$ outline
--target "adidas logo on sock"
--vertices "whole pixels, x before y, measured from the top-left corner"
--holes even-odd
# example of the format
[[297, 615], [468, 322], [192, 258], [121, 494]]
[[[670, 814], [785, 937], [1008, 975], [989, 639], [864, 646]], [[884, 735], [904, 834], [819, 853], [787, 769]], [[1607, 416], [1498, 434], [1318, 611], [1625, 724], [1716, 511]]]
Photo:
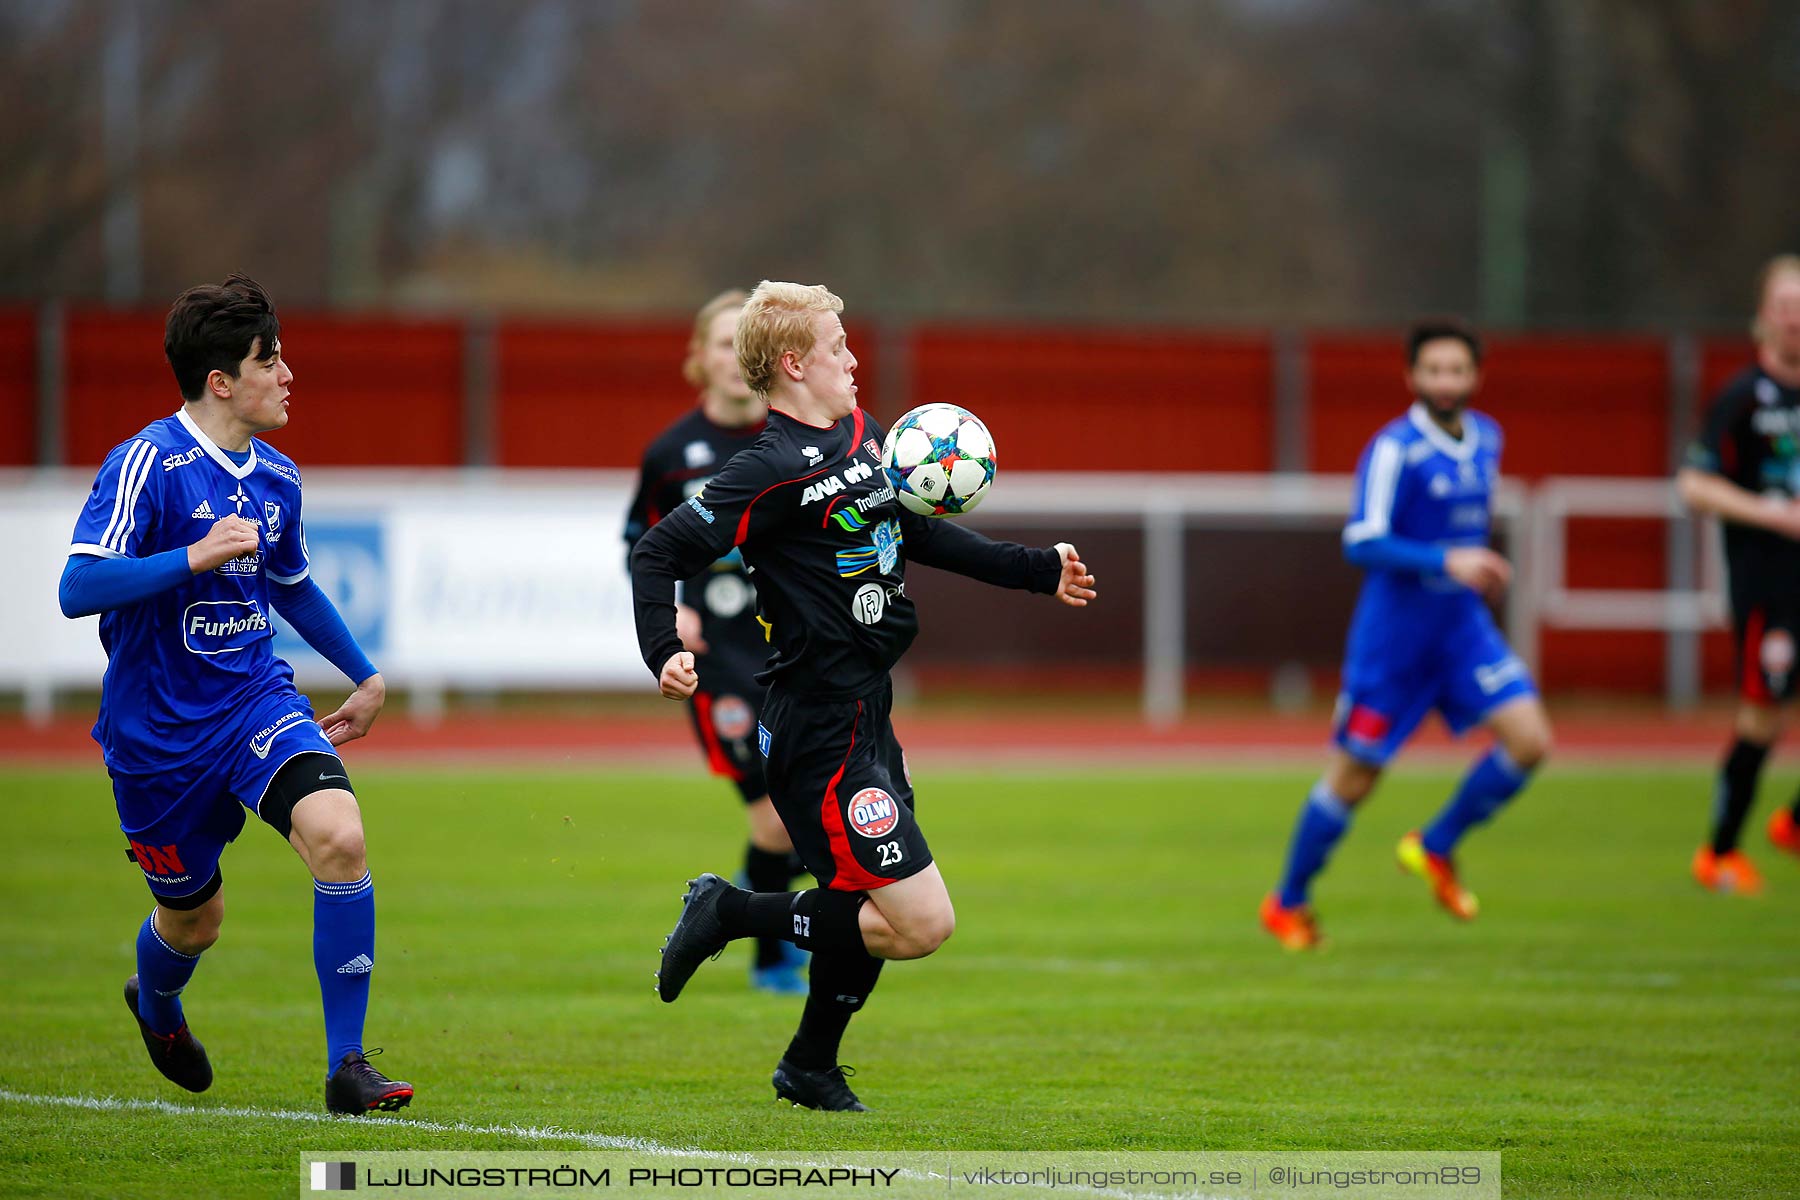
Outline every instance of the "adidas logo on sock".
[[203, 499], [192, 513], [190, 517], [201, 519], [215, 519], [215, 515], [207, 499]]
[[345, 974], [366, 974], [371, 972], [373, 967], [372, 959], [362, 953], [338, 968], [336, 973]]

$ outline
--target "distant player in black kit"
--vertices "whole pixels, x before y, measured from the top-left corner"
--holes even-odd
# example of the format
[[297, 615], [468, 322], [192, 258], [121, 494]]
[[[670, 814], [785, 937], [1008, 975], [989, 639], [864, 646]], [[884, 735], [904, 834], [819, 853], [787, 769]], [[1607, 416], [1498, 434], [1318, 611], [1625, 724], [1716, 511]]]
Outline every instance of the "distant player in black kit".
[[[1757, 362], [1731, 381], [1714, 403], [1676, 483], [1689, 508], [1722, 518], [1737, 652], [1740, 699], [1733, 742], [1718, 780], [1711, 840], [1696, 852], [1691, 869], [1697, 881], [1713, 891], [1751, 893], [1761, 890], [1761, 875], [1737, 846], [1767, 755], [1780, 733], [1782, 704], [1794, 698], [1797, 679], [1796, 638], [1800, 636], [1800, 437], [1800, 256], [1784, 255], [1769, 261], [1760, 276], [1758, 316], [1752, 328], [1758, 345]], [[1800, 799], [1776, 813], [1767, 830], [1776, 847], [1800, 856]]]
[[915, 516], [900, 508], [879, 464], [883, 430], [857, 407], [853, 357], [840, 322], [842, 302], [823, 287], [763, 282], [743, 308], [735, 344], [744, 379], [771, 406], [766, 431], [696, 495], [646, 533], [634, 551], [632, 576], [640, 646], [666, 697], [686, 700], [701, 684], [693, 654], [684, 649], [675, 627], [675, 586], [736, 546], [750, 569], [776, 654], [761, 676], [770, 685], [758, 734], [774, 804], [805, 864], [823, 886], [793, 894], [742, 891], [709, 873], [690, 881], [681, 915], [663, 949], [657, 992], [672, 1002], [701, 962], [741, 936], [781, 937], [813, 952], [810, 990], [799, 1029], [772, 1075], [776, 1096], [810, 1108], [863, 1111], [836, 1059], [843, 1032], [876, 983], [883, 960], [929, 956], [952, 934], [955, 910], [914, 814], [914, 794], [891, 722], [890, 670], [917, 633], [916, 611], [904, 588], [907, 560], [1084, 606], [1095, 595], [1092, 577], [1070, 544], [1044, 550], [991, 541], [951, 521]]
[[[770, 644], [756, 618], [755, 591], [736, 547], [683, 582], [676, 608], [677, 636], [696, 657], [696, 669], [704, 681], [689, 701], [689, 715], [713, 773], [731, 780], [744, 800], [750, 830], [741, 878], [752, 892], [786, 892], [794, 877], [792, 843], [769, 797], [756, 737], [764, 687], [753, 678], [769, 658]], [[697, 314], [682, 373], [700, 392], [698, 404], [651, 443], [645, 452], [625, 531], [628, 553], [648, 529], [704, 487], [732, 456], [753, 443], [763, 431], [768, 409], [765, 400], [748, 388], [738, 367], [734, 338], [746, 292], [731, 289], [711, 299]], [[781, 994], [804, 994], [808, 988], [802, 970], [806, 955], [779, 937], [757, 938], [751, 973], [753, 987]]]

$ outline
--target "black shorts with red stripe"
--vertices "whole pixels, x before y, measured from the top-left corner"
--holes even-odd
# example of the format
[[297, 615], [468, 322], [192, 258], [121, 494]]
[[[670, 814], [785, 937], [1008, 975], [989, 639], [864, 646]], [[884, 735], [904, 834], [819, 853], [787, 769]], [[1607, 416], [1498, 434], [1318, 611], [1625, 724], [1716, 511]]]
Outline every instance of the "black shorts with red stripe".
[[1750, 703], [1768, 705], [1784, 702], [1794, 697], [1796, 680], [1796, 637], [1800, 630], [1800, 607], [1792, 597], [1778, 602], [1749, 600], [1734, 606], [1734, 639], [1740, 698]]
[[902, 750], [891, 726], [892, 687], [887, 679], [862, 697], [845, 700], [817, 700], [770, 688], [763, 710], [763, 742], [771, 797], [805, 866], [822, 885], [839, 891], [870, 891], [911, 876], [931, 865], [932, 855], [914, 816], [914, 796]]
[[731, 781], [747, 804], [769, 795], [763, 760], [756, 741], [765, 688], [754, 681], [751, 672], [735, 670], [724, 660], [710, 657], [697, 665], [704, 689], [695, 693], [688, 706], [690, 719], [712, 772]]

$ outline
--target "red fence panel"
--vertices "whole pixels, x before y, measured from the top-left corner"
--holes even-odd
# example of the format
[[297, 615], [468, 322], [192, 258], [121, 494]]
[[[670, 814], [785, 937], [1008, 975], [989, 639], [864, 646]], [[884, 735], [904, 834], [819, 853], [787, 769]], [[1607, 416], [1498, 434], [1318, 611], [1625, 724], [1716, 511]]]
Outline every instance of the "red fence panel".
[[[1548, 475], [1662, 475], [1668, 470], [1669, 374], [1665, 344], [1648, 338], [1504, 337], [1490, 341], [1477, 407], [1498, 419], [1506, 433], [1505, 475], [1533, 480]], [[1310, 467], [1320, 471], [1349, 471], [1372, 435], [1411, 403], [1404, 376], [1405, 362], [1400, 338], [1371, 335], [1332, 335], [1311, 339], [1307, 373], [1312, 397]]]
[[328, 316], [307, 313], [283, 317], [283, 352], [295, 374], [288, 426], [267, 436], [271, 442], [303, 467], [374, 464], [408, 467], [456, 466], [464, 462], [464, 331], [460, 321], [358, 316]]
[[690, 329], [686, 322], [502, 322], [497, 331], [496, 464], [508, 467], [636, 467], [645, 446], [668, 424], [694, 403], [694, 391], [680, 375]]
[[38, 368], [37, 363], [37, 315], [32, 309], [0, 308], [0, 466], [27, 466], [36, 462]]
[[1269, 339], [1257, 336], [1211, 336], [1187, 332], [1118, 332], [1087, 329], [1030, 329], [958, 325], [919, 327], [912, 340], [912, 396], [914, 403], [951, 402], [977, 413], [993, 430], [1002, 466], [1033, 470], [1262, 471], [1272, 467], [1272, 359]]
[[[303, 314], [283, 316], [282, 349], [295, 375], [288, 426], [267, 436], [269, 441], [305, 467], [362, 464], [445, 467], [462, 461], [463, 354], [460, 325], [456, 322]], [[96, 465], [110, 449], [148, 423], [175, 411], [182, 401], [162, 351], [163, 313], [73, 309], [67, 316], [64, 333], [66, 461], [75, 465]]]
[[[659, 321], [568, 322], [520, 321], [502, 323], [497, 332], [497, 464], [509, 467], [636, 468], [647, 444], [696, 402], [695, 389], [681, 376], [691, 327], [686, 320]], [[851, 321], [847, 326], [848, 341], [858, 361], [859, 404], [877, 413], [878, 342], [873, 330]]]
[[63, 334], [63, 406], [65, 462], [78, 466], [97, 466], [112, 447], [126, 440], [150, 422], [171, 415], [182, 402], [162, 350], [164, 317], [160, 312], [72, 309], [66, 312]]

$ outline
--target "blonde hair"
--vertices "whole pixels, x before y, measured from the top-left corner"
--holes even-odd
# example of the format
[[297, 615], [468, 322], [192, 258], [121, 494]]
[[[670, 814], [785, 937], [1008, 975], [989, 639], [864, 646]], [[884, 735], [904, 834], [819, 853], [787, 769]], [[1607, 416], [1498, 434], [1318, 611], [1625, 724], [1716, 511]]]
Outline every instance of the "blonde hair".
[[1759, 342], [1763, 340], [1765, 331], [1762, 326], [1762, 311], [1767, 303], [1770, 287], [1778, 277], [1790, 274], [1800, 278], [1800, 255], [1784, 252], [1768, 260], [1758, 273], [1756, 314], [1752, 321], [1751, 330], [1753, 337]]
[[699, 309], [696, 315], [682, 369], [683, 378], [694, 388], [703, 388], [707, 382], [703, 361], [704, 352], [713, 322], [722, 313], [741, 308], [749, 296], [743, 289], [728, 289], [715, 296]]
[[759, 395], [766, 397], [775, 379], [780, 360], [789, 351], [804, 357], [816, 342], [812, 324], [817, 313], [842, 313], [843, 301], [822, 285], [804, 285], [766, 280], [758, 284], [744, 305], [734, 341], [740, 372], [748, 386]]

